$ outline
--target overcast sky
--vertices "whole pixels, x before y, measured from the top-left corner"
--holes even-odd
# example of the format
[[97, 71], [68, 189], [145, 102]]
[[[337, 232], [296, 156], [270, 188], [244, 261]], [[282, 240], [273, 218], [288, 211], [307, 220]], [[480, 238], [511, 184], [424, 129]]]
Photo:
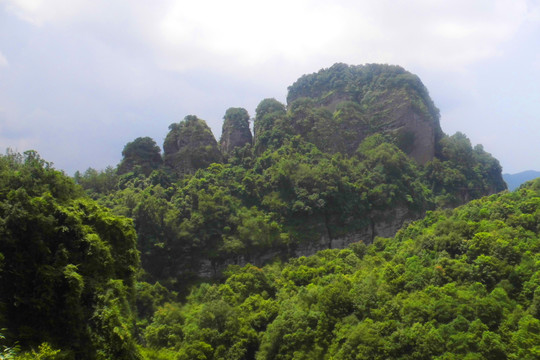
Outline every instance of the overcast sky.
[[480, 143], [501, 162], [504, 172], [513, 173], [530, 169], [540, 170], [540, 2], [523, 0], [333, 0], [278, 0], [261, 2], [256, 0], [198, 1], [158, 0], [0, 0], [0, 151], [9, 148], [22, 152], [29, 149], [37, 150], [44, 158], [69, 174], [91, 167], [101, 169], [119, 163], [124, 145], [140, 136], [150, 136], [161, 146], [171, 124], [192, 113], [207, 121], [219, 140], [223, 115], [228, 107], [245, 107], [252, 116], [257, 105], [264, 98], [273, 97], [285, 103], [287, 87], [303, 74], [312, 73], [338, 62], [351, 64], [384, 63], [400, 65], [421, 78], [441, 113], [441, 125], [445, 133], [464, 132], [474, 144]]

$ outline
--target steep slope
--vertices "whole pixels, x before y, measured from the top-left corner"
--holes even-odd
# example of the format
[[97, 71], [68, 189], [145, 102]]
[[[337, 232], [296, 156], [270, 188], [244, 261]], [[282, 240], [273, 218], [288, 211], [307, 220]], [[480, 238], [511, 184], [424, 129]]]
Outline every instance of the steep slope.
[[[395, 139], [399, 147], [421, 165], [435, 158], [436, 142], [443, 136], [439, 123], [439, 113], [429, 96], [427, 90], [418, 77], [397, 66], [372, 64], [359, 66], [350, 66], [343, 64], [336, 64], [331, 67], [310, 75], [304, 75], [289, 87], [287, 102], [292, 114], [292, 127], [294, 131], [306, 137], [319, 146], [322, 150], [352, 154], [364, 138], [375, 133], [384, 133]], [[322, 106], [326, 111], [320, 111]]]
[[249, 114], [244, 108], [229, 108], [225, 113], [220, 142], [220, 147], [221, 151], [225, 156], [232, 152], [235, 148], [244, 146], [252, 143], [252, 135], [249, 126]]
[[157, 169], [162, 165], [163, 161], [160, 148], [157, 145], [154, 140], [149, 137], [140, 137], [129, 143], [127, 143], [122, 152], [123, 159], [118, 166], [118, 174], [123, 174], [135, 170], [138, 166], [142, 173], [148, 176], [152, 171]]
[[179, 175], [194, 173], [197, 169], [205, 168], [212, 163], [222, 161], [222, 155], [219, 150], [218, 145], [210, 129], [204, 120], [202, 120], [193, 115], [189, 115], [181, 122], [170, 125], [170, 130], [166, 137], [163, 147], [164, 151], [164, 163], [175, 171]]

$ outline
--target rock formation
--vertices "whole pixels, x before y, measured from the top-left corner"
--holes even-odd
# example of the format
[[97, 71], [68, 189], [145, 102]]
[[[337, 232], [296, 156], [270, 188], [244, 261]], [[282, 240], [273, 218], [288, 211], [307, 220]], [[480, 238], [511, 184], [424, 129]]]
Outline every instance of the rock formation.
[[205, 168], [212, 163], [222, 161], [222, 156], [219, 150], [218, 145], [210, 129], [204, 120], [202, 120], [193, 115], [187, 115], [184, 120], [179, 123], [171, 124], [169, 127], [170, 131], [166, 137], [163, 147], [164, 151], [164, 160], [165, 164], [174, 170], [177, 174], [182, 175], [192, 173], [201, 168]]
[[[397, 66], [381, 65], [352, 66], [338, 64], [313, 74], [303, 76], [290, 86], [286, 105], [272, 98], [262, 100], [255, 111], [253, 140], [249, 128], [249, 115], [244, 108], [231, 108], [226, 111], [219, 147], [206, 123], [195, 116], [188, 116], [180, 123], [171, 125], [163, 147], [165, 164], [181, 175], [192, 173], [222, 159], [239, 147], [253, 142], [253, 147], [246, 147], [241, 151], [246, 157], [239, 163], [238, 151], [227, 165], [215, 167], [200, 174], [215, 185], [211, 189], [192, 187], [178, 190], [185, 199], [192, 199], [207, 191], [209, 196], [202, 210], [197, 202], [184, 202], [180, 221], [186, 230], [169, 240], [167, 253], [175, 254], [170, 266], [157, 276], [213, 277], [219, 275], [227, 265], [263, 264], [274, 259], [311, 255], [320, 250], [345, 247], [355, 242], [372, 243], [376, 237], [392, 237], [405, 222], [421, 218], [426, 211], [439, 207], [454, 207], [470, 200], [505, 189], [498, 161], [478, 146], [474, 147], [462, 133], [447, 137], [440, 128], [438, 111], [418, 77]], [[265, 236], [271, 228], [276, 236]]]
[[436, 144], [442, 135], [439, 120], [439, 112], [430, 98], [427, 90], [418, 77], [397, 66], [371, 64], [371, 65], [350, 66], [343, 64], [337, 64], [313, 74], [303, 76], [290, 86], [287, 101], [292, 119], [293, 131], [306, 137], [324, 151], [352, 154], [365, 137], [375, 133], [382, 133], [392, 138], [401, 149], [419, 163], [424, 164], [434, 158]]
[[244, 108], [229, 108], [225, 113], [220, 142], [220, 147], [223, 154], [226, 155], [232, 152], [237, 147], [241, 147], [252, 143], [252, 135], [249, 126], [249, 114]]

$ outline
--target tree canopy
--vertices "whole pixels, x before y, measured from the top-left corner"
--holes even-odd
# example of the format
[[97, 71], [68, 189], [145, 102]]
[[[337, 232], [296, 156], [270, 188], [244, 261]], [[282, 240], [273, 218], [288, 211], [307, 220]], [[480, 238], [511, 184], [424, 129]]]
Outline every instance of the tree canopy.
[[[229, 268], [225, 281], [219, 284], [203, 284], [195, 288], [184, 305], [162, 307], [145, 334], [151, 347], [165, 347], [178, 354], [179, 358], [236, 359], [453, 359], [532, 359], [537, 358], [540, 323], [539, 299], [540, 269], [540, 181], [536, 181], [514, 193], [505, 193], [476, 200], [455, 210], [444, 210], [427, 213], [426, 218], [403, 228], [394, 238], [377, 238], [371, 246], [356, 242], [349, 249], [320, 251], [314, 256], [296, 258], [284, 263], [275, 263], [261, 268], [250, 265]], [[163, 328], [160, 339], [175, 339], [168, 343], [154, 338], [154, 328]]]
[[36, 346], [44, 342], [64, 350], [67, 357], [94, 359], [138, 359], [139, 355], [135, 345], [133, 322], [134, 281], [139, 267], [139, 254], [136, 248], [136, 234], [130, 219], [119, 217], [90, 199], [81, 196], [82, 192], [70, 178], [55, 170], [34, 152], [27, 152], [23, 155], [11, 154], [0, 157], [0, 286], [0, 325], [7, 340], [16, 341], [25, 348]]

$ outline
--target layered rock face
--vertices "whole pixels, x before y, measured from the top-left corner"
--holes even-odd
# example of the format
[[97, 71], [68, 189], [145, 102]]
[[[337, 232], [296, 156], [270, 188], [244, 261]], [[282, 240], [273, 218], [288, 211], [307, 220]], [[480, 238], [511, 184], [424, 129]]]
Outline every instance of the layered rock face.
[[376, 237], [393, 237], [401, 227], [408, 221], [419, 219], [420, 215], [408, 209], [406, 205], [397, 206], [393, 209], [386, 212], [375, 211], [371, 214], [368, 225], [364, 228], [357, 231], [338, 236], [333, 236], [324, 229], [328, 228], [322, 224], [318, 230], [320, 236], [316, 239], [309, 239], [297, 244], [288, 249], [282, 249], [278, 248], [249, 256], [239, 256], [235, 258], [230, 258], [222, 262], [213, 262], [209, 260], [201, 261], [198, 268], [197, 275], [204, 278], [209, 278], [218, 276], [230, 265], [236, 265], [243, 266], [249, 263], [258, 266], [262, 266], [272, 260], [278, 258], [286, 259], [293, 257], [310, 256], [320, 251], [327, 249], [343, 249], [347, 247], [351, 244], [361, 242], [365, 244], [371, 244]]
[[297, 80], [289, 89], [287, 100], [288, 106], [292, 113], [292, 125], [294, 130], [316, 144], [322, 150], [352, 154], [364, 138], [375, 133], [382, 133], [394, 139], [401, 149], [420, 164], [424, 164], [433, 159], [435, 155], [435, 145], [442, 135], [439, 120], [439, 113], [429, 96], [427, 90], [418, 77], [397, 66], [370, 64], [372, 65], [350, 66], [343, 64], [336, 64], [331, 67], [310, 75], [306, 75]]
[[220, 148], [223, 154], [227, 155], [233, 151], [237, 147], [241, 147], [252, 143], [252, 135], [249, 126], [249, 114], [244, 108], [229, 108], [226, 112], [222, 129], [222, 134], [220, 140]]
[[170, 125], [170, 131], [166, 137], [163, 147], [164, 151], [164, 163], [173, 169], [177, 174], [181, 175], [193, 173], [198, 169], [206, 167], [213, 163], [222, 161], [222, 155], [219, 150], [218, 145], [210, 129], [204, 120], [202, 120], [192, 115], [188, 115], [184, 120], [179, 123]]

